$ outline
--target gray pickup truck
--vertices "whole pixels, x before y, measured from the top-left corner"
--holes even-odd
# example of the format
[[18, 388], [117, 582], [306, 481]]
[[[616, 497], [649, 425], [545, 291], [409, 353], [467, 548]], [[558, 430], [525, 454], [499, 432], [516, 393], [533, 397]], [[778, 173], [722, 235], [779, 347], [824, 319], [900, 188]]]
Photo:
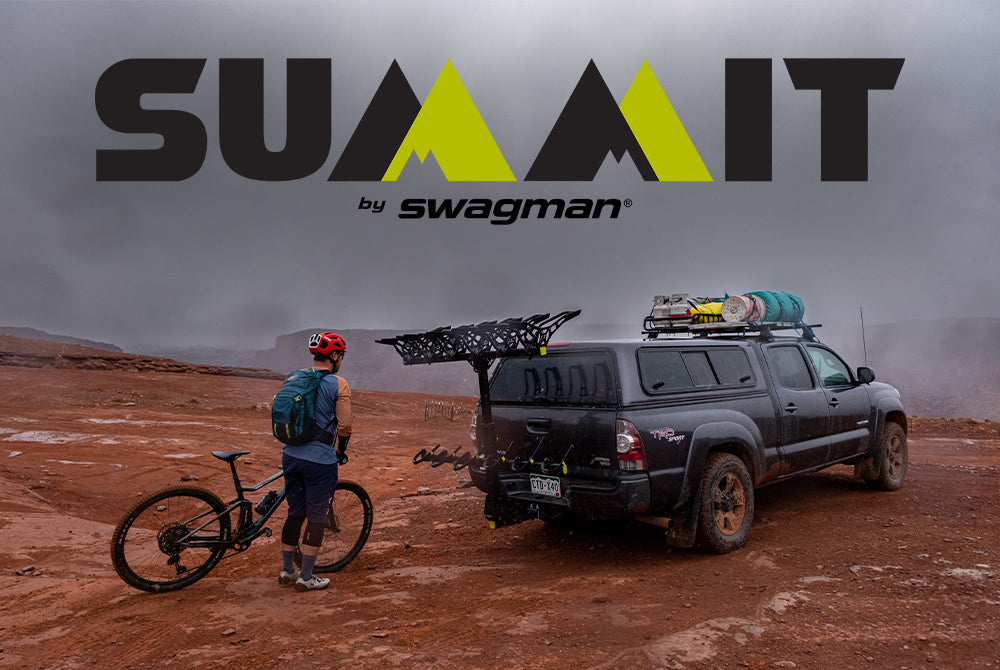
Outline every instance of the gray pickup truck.
[[678, 338], [573, 343], [547, 346], [541, 354], [500, 359], [489, 382], [493, 426], [485, 432], [478, 412], [473, 420], [473, 437], [482, 456], [484, 435], [492, 434], [496, 447], [495, 471], [487, 474], [487, 459], [480, 458], [469, 468], [474, 485], [488, 493], [487, 508], [503, 505], [505, 523], [530, 518], [633, 519], [666, 527], [668, 541], [677, 546], [699, 546], [723, 554], [746, 543], [754, 515], [755, 488], [837, 464], [853, 464], [855, 476], [878, 490], [899, 489], [907, 471], [907, 419], [897, 390], [874, 380], [874, 372], [864, 366], [854, 371], [831, 348], [819, 342], [810, 329], [787, 336], [766, 325], [751, 332], [707, 329]]

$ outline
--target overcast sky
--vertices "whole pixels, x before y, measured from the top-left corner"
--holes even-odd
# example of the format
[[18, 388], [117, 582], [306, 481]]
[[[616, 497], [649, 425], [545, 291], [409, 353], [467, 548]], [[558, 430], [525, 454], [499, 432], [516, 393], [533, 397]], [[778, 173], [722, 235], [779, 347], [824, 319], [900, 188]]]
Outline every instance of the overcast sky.
[[[1000, 6], [992, 2], [580, 2], [391, 2], [0, 2], [0, 326], [26, 326], [114, 343], [134, 352], [144, 347], [234, 344], [265, 348], [280, 334], [313, 327], [418, 329], [582, 307], [581, 322], [641, 324], [655, 294], [685, 292], [700, 296], [774, 289], [795, 292], [805, 300], [807, 321], [855, 319], [860, 307], [872, 322], [924, 316], [1000, 316], [1000, 111]], [[422, 101], [450, 59], [516, 177], [516, 183], [447, 182], [436, 163], [411, 160], [396, 183], [325, 181], [393, 60], [398, 62], [418, 98]], [[648, 61], [715, 182], [707, 183], [644, 183], [630, 159], [608, 160], [592, 183], [522, 181], [591, 58], [619, 102], [644, 60]], [[221, 159], [218, 137], [219, 58], [264, 58], [267, 140], [275, 151], [284, 145], [286, 58], [329, 58], [332, 62], [332, 141], [327, 164], [311, 176], [287, 183], [256, 182], [234, 174]], [[191, 95], [146, 96], [144, 105], [197, 113], [208, 130], [208, 153], [201, 171], [183, 182], [96, 182], [95, 163], [98, 149], [155, 147], [148, 136], [128, 136], [105, 127], [95, 112], [94, 87], [107, 67], [128, 58], [208, 58], [197, 88]], [[794, 90], [781, 58], [905, 58], [895, 90], [870, 92], [868, 182], [820, 181], [820, 93]], [[725, 182], [725, 58], [773, 58], [773, 182]], [[404, 220], [397, 217], [400, 201], [409, 198], [629, 198], [635, 203], [616, 220], [526, 219], [496, 227], [483, 220]], [[381, 215], [358, 210], [362, 197], [387, 201]]]

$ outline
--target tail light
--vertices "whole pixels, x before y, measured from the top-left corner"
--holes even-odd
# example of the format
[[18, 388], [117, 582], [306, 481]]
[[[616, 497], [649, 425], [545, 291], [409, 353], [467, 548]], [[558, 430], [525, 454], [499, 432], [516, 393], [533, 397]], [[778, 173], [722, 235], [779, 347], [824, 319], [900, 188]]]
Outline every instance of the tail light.
[[648, 469], [644, 448], [638, 431], [631, 422], [619, 419], [616, 424], [617, 430], [616, 443], [618, 463], [620, 470], [636, 471]]

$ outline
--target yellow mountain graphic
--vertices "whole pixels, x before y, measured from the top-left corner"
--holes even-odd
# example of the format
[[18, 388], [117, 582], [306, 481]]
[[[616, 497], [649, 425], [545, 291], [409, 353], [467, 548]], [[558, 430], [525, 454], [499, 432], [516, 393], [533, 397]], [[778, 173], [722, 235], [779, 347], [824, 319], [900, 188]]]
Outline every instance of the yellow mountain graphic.
[[422, 164], [431, 151], [448, 181], [517, 181], [450, 60], [448, 60], [430, 91], [419, 112], [383, 177], [383, 181], [396, 181], [411, 154], [415, 153]]
[[619, 107], [657, 177], [659, 181], [714, 181], [647, 61], [644, 61]]

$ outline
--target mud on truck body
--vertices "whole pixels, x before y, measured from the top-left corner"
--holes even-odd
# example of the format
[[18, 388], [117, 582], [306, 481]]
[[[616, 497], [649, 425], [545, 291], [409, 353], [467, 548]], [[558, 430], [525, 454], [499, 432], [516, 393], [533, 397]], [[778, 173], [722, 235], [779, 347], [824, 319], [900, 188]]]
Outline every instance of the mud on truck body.
[[725, 553], [745, 544], [752, 524], [755, 488], [838, 464], [854, 464], [855, 475], [874, 489], [895, 490], [902, 484], [907, 470], [906, 417], [897, 390], [875, 380], [870, 368], [851, 369], [834, 350], [818, 341], [810, 327], [798, 322], [666, 324], [647, 321], [644, 339], [563, 343], [506, 350], [489, 377], [481, 370], [481, 398], [472, 425], [476, 456], [466, 460], [473, 483], [487, 494], [484, 513], [494, 528], [532, 518], [554, 521], [564, 516], [596, 520], [634, 520], [664, 527], [670, 544]]

